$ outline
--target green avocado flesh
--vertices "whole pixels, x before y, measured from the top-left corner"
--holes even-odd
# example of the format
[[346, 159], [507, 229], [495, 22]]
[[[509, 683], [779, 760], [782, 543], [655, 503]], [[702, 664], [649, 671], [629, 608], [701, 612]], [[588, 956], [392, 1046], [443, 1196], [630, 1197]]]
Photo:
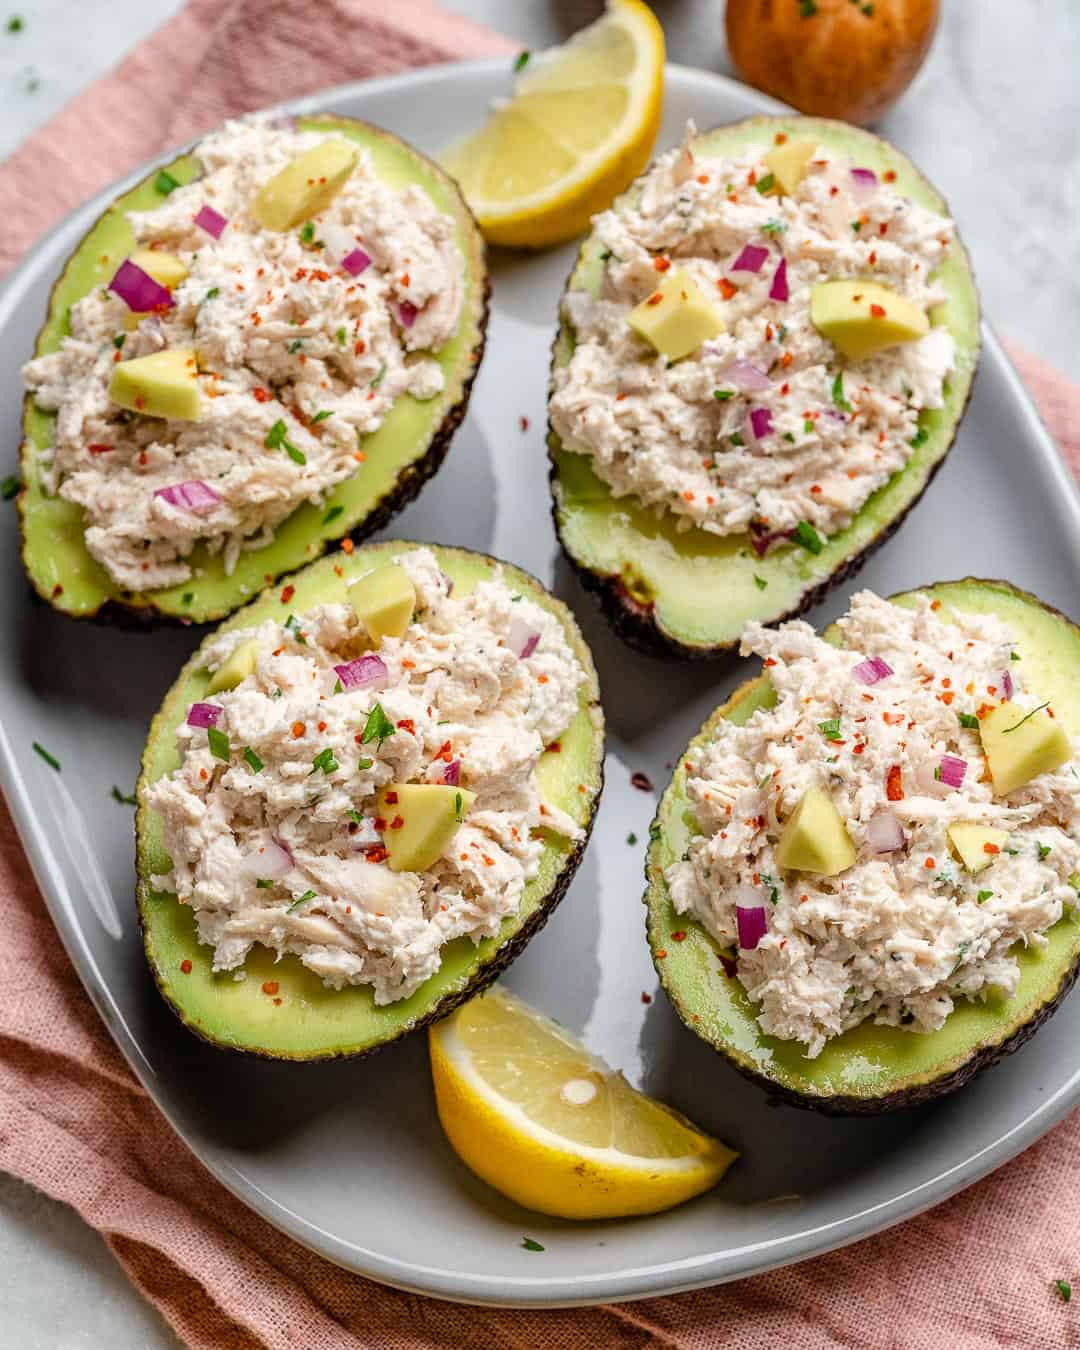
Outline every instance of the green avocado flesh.
[[[947, 385], [944, 408], [919, 415], [927, 436], [902, 470], [870, 497], [846, 528], [827, 539], [817, 555], [792, 542], [773, 547], [764, 559], [756, 557], [745, 534], [721, 537], [696, 529], [678, 531], [674, 516], [643, 510], [632, 497], [616, 498], [591, 469], [589, 457], [567, 451], [553, 431], [549, 436], [555, 521], [564, 550], [589, 585], [599, 588], [608, 607], [621, 609], [629, 622], [619, 625], [627, 637], [682, 657], [705, 656], [734, 645], [748, 621], [774, 622], [802, 611], [829, 587], [857, 568], [862, 557], [889, 534], [921, 494], [950, 447], [968, 399], [979, 352], [979, 304], [973, 276], [962, 244], [958, 239], [938, 276], [949, 298], [931, 317], [935, 325], [945, 324], [956, 340], [957, 366]], [[771, 146], [777, 133], [815, 138], [835, 153], [850, 155], [858, 165], [896, 173], [895, 190], [924, 206], [944, 213], [945, 202], [902, 154], [868, 132], [838, 122], [797, 117], [755, 118], [707, 132], [693, 144], [696, 157], [718, 158], [757, 144]], [[600, 242], [591, 236], [584, 244], [567, 287], [599, 293], [603, 267]], [[575, 337], [563, 317], [552, 357], [556, 366], [568, 363]], [[619, 200], [630, 205], [638, 188]]]
[[[1020, 1043], [1025, 1028], [1034, 1029], [1069, 988], [1080, 956], [1080, 922], [1072, 909], [1049, 931], [1047, 947], [1020, 949], [1021, 983], [1012, 1000], [993, 993], [986, 1003], [960, 1000], [940, 1031], [924, 1034], [866, 1022], [828, 1041], [818, 1058], [806, 1059], [800, 1043], [777, 1040], [759, 1029], [755, 1008], [737, 979], [727, 977], [717, 959], [718, 947], [697, 921], [676, 914], [662, 873], [683, 854], [696, 830], [686, 792], [686, 757], [709, 737], [722, 717], [741, 725], [759, 708], [772, 706], [774, 695], [767, 677], [761, 676], [739, 687], [730, 700], [710, 717], [682, 757], [660, 804], [647, 862], [647, 932], [660, 980], [684, 1022], [745, 1074], [794, 1103], [840, 1113], [873, 1112], [912, 1104], [952, 1089]], [[1071, 737], [1080, 734], [1080, 628], [1036, 599], [1001, 582], [969, 579], [924, 588], [942, 601], [942, 617], [953, 611], [998, 615], [1012, 629], [1028, 686], [1050, 701]], [[917, 591], [893, 597], [894, 603], [910, 606]], [[685, 940], [674, 941], [674, 932], [686, 932]]]
[[[401, 1036], [449, 1010], [498, 974], [543, 922], [568, 885], [585, 846], [548, 833], [538, 875], [527, 884], [519, 913], [506, 919], [498, 936], [478, 943], [462, 937], [444, 947], [440, 971], [405, 1000], [378, 1008], [368, 986], [330, 990], [291, 954], [276, 963], [272, 952], [256, 945], [247, 956], [244, 981], [211, 970], [212, 950], [198, 943], [192, 910], [179, 904], [175, 894], [154, 890], [149, 878], [169, 871], [160, 817], [145, 804], [147, 787], [179, 764], [175, 735], [191, 703], [204, 698], [210, 678], [199, 648], [185, 666], [151, 725], [139, 784], [136, 829], [137, 896], [147, 958], [162, 995], [190, 1030], [221, 1047], [277, 1058], [310, 1060], [362, 1054]], [[555, 615], [564, 626], [568, 641], [587, 674], [574, 720], [555, 750], [544, 753], [537, 772], [545, 799], [566, 812], [588, 832], [602, 787], [603, 722], [592, 658], [569, 611], [528, 574], [502, 563], [504, 581]], [[244, 628], [345, 598], [346, 584], [416, 545], [397, 541], [365, 547], [314, 563], [293, 577], [295, 592], [284, 605], [278, 593], [266, 593], [222, 626], [226, 629]], [[455, 583], [455, 595], [467, 594], [479, 581], [493, 577], [500, 564], [485, 555], [436, 546], [440, 566]], [[261, 988], [265, 981], [276, 981], [278, 1003]]]
[[[482, 238], [455, 184], [435, 164], [389, 133], [355, 120], [317, 115], [300, 120], [301, 130], [338, 131], [369, 150], [377, 177], [394, 189], [418, 184], [454, 223], [454, 237], [464, 259], [465, 279], [462, 312], [457, 332], [435, 356], [445, 375], [444, 391], [427, 402], [401, 395], [378, 430], [362, 441], [366, 459], [354, 477], [340, 484], [320, 506], [305, 502], [277, 527], [271, 544], [242, 554], [231, 576], [225, 573], [221, 555], [209, 556], [201, 546], [190, 556], [197, 573], [188, 581], [163, 590], [133, 593], [119, 589], [84, 546], [82, 508], [43, 491], [37, 454], [52, 443], [55, 415], [36, 408], [28, 395], [25, 404], [20, 506], [24, 565], [34, 588], [56, 608], [75, 617], [89, 617], [112, 605], [146, 615], [203, 622], [224, 617], [276, 579], [321, 555], [331, 542], [349, 533], [358, 537], [383, 524], [390, 514], [411, 499], [438, 462], [464, 410], [483, 347], [488, 286]], [[125, 212], [153, 209], [165, 200], [155, 185], [161, 171], [155, 170], [108, 208], [75, 250], [54, 289], [45, 326], [38, 336], [35, 355], [55, 351], [70, 331], [70, 307], [96, 286], [107, 282], [136, 245]], [[181, 185], [193, 181], [201, 172], [196, 151], [164, 166]], [[436, 462], [427, 469], [421, 462], [430, 454]]]

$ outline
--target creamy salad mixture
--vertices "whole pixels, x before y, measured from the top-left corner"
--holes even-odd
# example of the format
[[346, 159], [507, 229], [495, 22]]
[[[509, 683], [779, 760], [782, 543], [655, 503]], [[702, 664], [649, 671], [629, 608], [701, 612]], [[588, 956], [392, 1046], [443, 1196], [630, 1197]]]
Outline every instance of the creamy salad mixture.
[[[418, 186], [394, 189], [379, 180], [366, 149], [340, 192], [314, 220], [282, 233], [261, 228], [250, 208], [261, 187], [295, 157], [333, 136], [253, 118], [228, 123], [197, 147], [204, 176], [169, 192], [155, 209], [128, 215], [138, 244], [178, 255], [189, 273], [173, 290], [173, 306], [142, 317], [133, 332], [124, 327], [132, 312], [120, 297], [100, 284], [71, 308], [71, 332], [58, 351], [29, 361], [23, 376], [39, 407], [58, 412], [54, 445], [46, 456], [45, 487], [84, 508], [88, 549], [120, 586], [133, 591], [173, 585], [189, 578], [191, 548], [201, 540], [233, 569], [241, 550], [268, 544], [277, 525], [305, 500], [320, 501], [337, 483], [363, 470], [363, 437], [377, 429], [399, 395], [430, 399], [444, 387], [442, 369], [432, 357], [456, 331], [463, 297], [463, 259], [453, 237], [453, 223]], [[201, 411], [197, 421], [166, 420], [122, 410], [107, 397], [115, 363], [173, 347], [196, 348]], [[154, 491], [190, 481], [209, 485], [220, 500], [177, 505]], [[194, 222], [207, 205], [228, 221], [218, 239]], [[355, 277], [340, 264], [356, 248], [371, 260]]]
[[[1001, 798], [994, 795], [980, 745], [978, 717], [1010, 694], [1020, 717], [1040, 702], [1024, 686], [1024, 662], [1007, 629], [995, 618], [958, 614], [946, 623], [925, 596], [909, 612], [864, 590], [841, 623], [845, 647], [828, 645], [803, 621], [774, 630], [751, 624], [741, 650], [762, 656], [778, 696], [775, 708], [755, 712], [741, 728], [723, 720], [687, 768], [687, 788], [702, 833], [666, 874], [676, 911], [696, 917], [719, 942], [736, 947], [736, 970], [768, 1034], [803, 1042], [813, 1058], [830, 1038], [866, 1019], [928, 1033], [941, 1027], [958, 997], [984, 997], [992, 987], [1011, 997], [1020, 979], [1013, 944], [1043, 944], [1044, 934], [1078, 898], [1074, 887], [1080, 863], [1080, 776], [1076, 760]], [[779, 869], [773, 854], [780, 828], [808, 787], [827, 790], [856, 849], [856, 863], [833, 878]], [[952, 855], [945, 830], [954, 822], [972, 822], [1008, 831], [1008, 841], [976, 875], [969, 874]], [[763, 904], [767, 928], [753, 950], [739, 949], [736, 908]], [[879, 658], [893, 672], [867, 686], [852, 672], [869, 658]], [[965, 761], [962, 786], [952, 787], [939, 776], [945, 754]], [[904, 836], [900, 849], [880, 850], [899, 821]]]
[[[875, 280], [927, 310], [947, 297], [932, 275], [949, 255], [954, 223], [900, 196], [887, 173], [868, 189], [849, 161], [819, 148], [793, 196], [762, 195], [770, 180], [761, 146], [724, 160], [694, 157], [692, 124], [683, 146], [662, 156], [645, 176], [638, 205], [604, 211], [593, 221], [604, 264], [599, 299], [577, 289], [565, 297], [565, 315], [577, 337], [571, 362], [555, 371], [550, 420], [567, 448], [589, 456], [595, 472], [613, 491], [675, 516], [680, 529], [696, 526], [721, 535], [746, 531], [781, 532], [805, 523], [826, 536], [845, 526], [872, 492], [903, 467], [925, 435], [916, 424], [920, 410], [942, 406], [944, 383], [956, 361], [954, 340], [944, 328], [861, 361], [846, 361], [810, 322], [810, 291], [820, 281]], [[715, 302], [728, 330], [672, 364], [631, 331], [626, 315], [652, 292], [665, 272], [675, 267], [690, 274], [705, 296]], [[767, 253], [755, 272], [740, 264], [747, 246]], [[750, 416], [770, 414], [757, 425], [772, 429], [756, 436]]]
[[[210, 697], [222, 711], [213, 729], [183, 725], [178, 732], [181, 766], [152, 785], [147, 802], [161, 817], [173, 871], [152, 881], [193, 907], [201, 941], [214, 947], [214, 970], [239, 970], [255, 942], [281, 955], [293, 953], [328, 985], [370, 984], [380, 1005], [406, 997], [439, 968], [443, 944], [464, 935], [476, 942], [497, 933], [503, 918], [518, 911], [525, 883], [537, 873], [545, 828], [577, 841], [583, 833], [572, 818], [542, 798], [535, 770], [542, 753], [572, 723], [585, 674], [556, 618], [495, 576], [458, 600], [430, 550], [421, 548], [397, 558], [417, 589], [415, 618], [401, 638], [383, 637], [377, 651], [388, 673], [382, 689], [342, 688], [335, 668], [365, 650], [364, 630], [348, 604], [324, 604], [304, 614], [221, 634], [208, 649], [211, 670], [253, 636], [258, 642], [256, 670], [232, 690]], [[427, 872], [392, 871], [383, 841], [396, 822], [378, 816], [375, 792], [389, 783], [449, 781], [477, 795], [450, 845]]]

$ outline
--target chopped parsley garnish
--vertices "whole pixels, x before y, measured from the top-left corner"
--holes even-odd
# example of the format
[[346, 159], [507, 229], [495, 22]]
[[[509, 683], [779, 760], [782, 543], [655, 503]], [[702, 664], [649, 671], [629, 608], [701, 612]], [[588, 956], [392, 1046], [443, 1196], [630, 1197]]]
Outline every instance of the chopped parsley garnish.
[[220, 289], [216, 286], [209, 289], [204, 298], [204, 302], [217, 298], [220, 294]]
[[180, 186], [179, 181], [164, 169], [161, 169], [155, 177], [154, 184], [155, 190], [162, 195], [167, 196], [173, 191]]
[[1037, 842], [1038, 860], [1043, 861], [1050, 854], [1052, 850], [1051, 846], [1046, 845], [1040, 842]]
[[260, 772], [264, 767], [263, 762], [249, 745], [243, 751], [243, 758], [255, 773]]
[[1010, 661], [1018, 661], [1021, 659], [1020, 654], [1014, 651], [1010, 651], [1009, 657]]
[[376, 702], [369, 713], [362, 736], [363, 745], [375, 739], [381, 747], [382, 742], [394, 733], [394, 726], [385, 713], [380, 703]]
[[301, 242], [308, 245], [313, 243], [315, 235], [315, 227], [313, 222], [309, 220], [304, 225], [300, 231], [300, 238]]
[[823, 540], [812, 525], [806, 521], [800, 521], [795, 528], [793, 536], [796, 541], [811, 552], [817, 554], [822, 552], [824, 545]]
[[379, 371], [371, 382], [371, 388], [375, 388], [380, 385], [385, 376], [387, 368], [385, 364], [381, 366]]
[[358, 826], [362, 826], [364, 822], [360, 813], [355, 810], [351, 810], [347, 812], [347, 814], [350, 820]]
[[835, 378], [832, 385], [831, 394], [832, 401], [835, 406], [845, 412], [853, 412], [853, 407], [845, 396], [843, 378], [843, 372], [839, 372]]
[[6, 476], [0, 484], [0, 493], [5, 501], [10, 500], [17, 495], [21, 487], [20, 479], [15, 475]]
[[962, 963], [967, 952], [971, 945], [971, 940], [964, 940], [958, 945], [955, 964], [950, 972], [950, 975], [956, 971]]
[[114, 785], [111, 790], [111, 796], [117, 803], [128, 805], [137, 805], [137, 800], [134, 794], [124, 794], [119, 787]]
[[331, 410], [325, 409], [327, 410], [321, 410], [316, 414], [312, 420], [314, 424], [320, 423], [333, 415]]
[[256, 879], [256, 885], [258, 889], [270, 889], [273, 885], [273, 881], [269, 879]]
[[811, 419], [808, 418], [804, 420], [804, 434], [812, 434], [815, 430], [815, 422]]
[[872, 17], [874, 12], [874, 5], [871, 3], [865, 3], [860, 6], [860, 12], [867, 17]]
[[37, 741], [32, 741], [32, 747], [37, 754], [51, 767], [59, 772], [62, 764], [52, 755]]
[[991, 890], [978, 890], [976, 898], [978, 903], [982, 903], [986, 900], [992, 897], [993, 893]]
[[611, 250], [605, 249], [600, 252], [599, 257], [602, 262], [605, 262], [609, 260], [614, 256]]
[[291, 635], [296, 642], [300, 645], [307, 645], [307, 639], [303, 632], [300, 622], [295, 615], [290, 614], [285, 621], [283, 626]]
[[842, 739], [840, 728], [840, 718], [838, 717], [817, 724], [819, 729], [826, 739], [832, 741], [837, 741]]
[[968, 729], [973, 729], [977, 730], [979, 726], [979, 718], [973, 714], [967, 713], [960, 713], [959, 716], [960, 725]]
[[335, 682], [335, 685], [332, 692], [335, 694], [343, 693], [344, 689], [343, 683], [339, 677]]
[[772, 774], [770, 773], [764, 776], [758, 783], [758, 789], [762, 790], [769, 786], [772, 780]]
[[1029, 720], [1039, 712], [1049, 707], [1049, 700], [1033, 709], [1017, 722], [1007, 728], [1003, 729], [1002, 734], [1008, 734], [1016, 730]]
[[661, 835], [661, 826], [655, 822], [649, 826], [649, 839], [654, 842], [660, 839]]
[[527, 48], [518, 54], [513, 64], [513, 72], [517, 73], [524, 69], [529, 62], [531, 53]]
[[853, 231], [857, 233], [861, 230], [862, 222], [860, 219], [855, 221], [851, 222], [851, 227]]
[[727, 401], [734, 397], [734, 390], [714, 390], [713, 396], [717, 400], [723, 402]]
[[522, 1238], [521, 1246], [526, 1250], [533, 1252], [542, 1252], [545, 1250], [544, 1246], [533, 1239], [526, 1236]]
[[340, 346], [345, 347], [347, 340], [347, 332], [345, 328], [341, 326], [336, 333], [336, 338]]
[[740, 433], [736, 432], [729, 437], [731, 445], [738, 447], [743, 447], [745, 443], [744, 439]]
[[755, 184], [758, 194], [765, 195], [775, 186], [775, 174], [769, 173]]
[[461, 792], [456, 792], [454, 806], [455, 814], [455, 818], [458, 823], [461, 823], [463, 816], [463, 798]]
[[925, 444], [929, 438], [929, 430], [924, 426], [919, 426], [915, 435], [909, 443], [914, 448], [918, 448]]
[[795, 438], [793, 434], [789, 432], [785, 432], [783, 438], [787, 443], [795, 443]]
[[295, 354], [303, 347], [303, 339], [295, 339], [288, 345], [288, 350], [290, 354]]
[[800, 8], [800, 17], [804, 19], [814, 16], [819, 12], [815, 0], [799, 0]]
[[282, 419], [278, 419], [268, 431], [264, 440], [264, 446], [269, 449], [280, 449], [285, 442], [287, 429], [286, 424]]
[[789, 330], [786, 324], [780, 323], [778, 331], [778, 337], [780, 342], [783, 342], [786, 338]]
[[190, 605], [193, 601], [195, 593], [189, 592], [183, 594], [182, 601], [184, 605]]
[[306, 891], [287, 908], [286, 913], [291, 913], [301, 905], [316, 897], [317, 892], [310, 889]]
[[633, 846], [637, 844], [638, 838], [635, 833], [632, 832], [628, 834], [626, 841], [629, 846]]
[[117, 350], [121, 350], [123, 348], [126, 338], [126, 334], [118, 334], [112, 340], [112, 344]]
[[769, 582], [763, 578], [755, 574], [753, 578], [756, 586], [760, 590], [767, 589]]
[[336, 771], [339, 766], [331, 747], [326, 747], [313, 758], [313, 768], [309, 776], [321, 770], [324, 774], [328, 775]]
[[305, 454], [289, 442], [285, 440], [284, 448], [289, 458], [294, 462], [300, 465], [306, 465], [307, 462]]
[[[760, 227], [765, 232], [774, 236], [780, 235], [786, 231], [788, 227], [787, 223], [779, 220], [770, 220]], [[782, 340], [783, 334], [780, 335]]]
[[24, 26], [24, 21], [22, 17], [18, 15], [12, 15], [9, 19], [6, 26], [7, 32], [14, 34], [23, 30]]
[[1069, 1282], [1063, 1279], [1059, 1279], [1055, 1281], [1055, 1286], [1062, 1300], [1067, 1303], [1071, 1300], [1072, 1292], [1071, 1286]]
[[207, 732], [209, 747], [213, 756], [227, 762], [230, 758], [230, 745], [228, 735], [214, 727], [208, 727]]
[[1019, 851], [1019, 850], [1012, 848], [1007, 847], [1003, 849], [1003, 852], [1010, 856], [1017, 856]]
[[362, 772], [367, 770], [372, 766], [373, 762], [372, 758], [365, 757], [358, 760], [358, 770]]
[[329, 524], [343, 514], [344, 508], [341, 504], [335, 504], [329, 508], [323, 520], [323, 524]]
[[769, 899], [772, 904], [778, 903], [779, 893], [773, 877], [767, 874], [761, 874], [761, 881], [763, 885], [769, 888]]

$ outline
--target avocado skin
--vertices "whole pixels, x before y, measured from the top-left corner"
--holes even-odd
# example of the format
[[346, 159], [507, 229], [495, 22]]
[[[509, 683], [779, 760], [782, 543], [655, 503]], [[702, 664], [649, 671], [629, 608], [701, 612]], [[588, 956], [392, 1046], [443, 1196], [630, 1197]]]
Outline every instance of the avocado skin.
[[[642, 654], [665, 660], [707, 660], [721, 658], [737, 648], [738, 638], [717, 645], [687, 643], [662, 627], [655, 616], [655, 604], [642, 602], [629, 593], [620, 574], [598, 573], [573, 554], [564, 535], [559, 492], [560, 484], [557, 455], [563, 444], [548, 418], [549, 475], [553, 523], [562, 552], [586, 590], [593, 595], [605, 617], [618, 636]], [[921, 499], [946, 460], [971, 400], [979, 368], [977, 348], [974, 354], [975, 366], [962, 406], [958, 409], [950, 436], [936, 461], [930, 466], [920, 489], [899, 513], [893, 516], [863, 548], [847, 558], [830, 574], [800, 593], [798, 603], [773, 614], [762, 614], [759, 621], [772, 625], [798, 618], [823, 601], [830, 592], [854, 577], [874, 554], [889, 541]], [[755, 116], [716, 130], [735, 131], [743, 127], [798, 123], [797, 116]], [[553, 338], [549, 390], [552, 386], [565, 325], [561, 321]], [[581, 252], [573, 262], [564, 290], [564, 295], [581, 261]], [[965, 254], [968, 270], [974, 286], [974, 274], [969, 257]], [[804, 119], [819, 124], [833, 119]], [[710, 129], [699, 135], [708, 137]]]
[[[476, 268], [483, 279], [474, 313], [478, 336], [470, 352], [466, 374], [462, 380], [460, 396], [431, 435], [425, 454], [402, 469], [390, 491], [384, 494], [361, 522], [339, 535], [320, 536], [318, 553], [302, 558], [294, 567], [281, 568], [264, 585], [268, 588], [323, 556], [346, 536], [358, 544], [385, 527], [393, 517], [411, 503], [443, 464], [453, 437], [467, 412], [472, 390], [485, 351], [492, 289], [485, 241], [463, 196], [453, 183], [465, 219], [471, 224], [471, 250], [465, 261], [466, 268]], [[195, 621], [184, 615], [164, 612], [151, 601], [135, 599], [131, 591], [108, 595], [96, 609], [76, 616], [56, 603], [61, 593], [44, 588], [30, 560], [32, 543], [27, 529], [26, 510], [28, 490], [24, 480], [14, 502], [18, 512], [21, 560], [34, 596], [71, 618], [80, 618], [129, 631], [145, 631], [161, 625], [189, 627]], [[383, 128], [357, 119], [313, 112], [304, 115], [304, 122], [362, 128], [368, 133], [399, 145], [412, 156], [434, 163], [408, 143]], [[66, 276], [67, 267], [80, 252], [84, 236], [51, 286], [45, 316], [52, 315], [56, 293]], [[245, 605], [251, 597], [243, 597], [239, 604], [201, 616], [198, 622], [216, 622]], [[23, 399], [23, 427], [28, 427], [33, 401], [28, 391]], [[109, 203], [99, 220], [112, 210], [115, 203]], [[192, 579], [191, 590], [198, 590], [198, 580]], [[197, 142], [183, 154], [198, 149]]]
[[[653, 838], [647, 851], [645, 865], [646, 890], [642, 900], [646, 910], [646, 936], [660, 985], [682, 1022], [743, 1077], [765, 1091], [770, 1099], [829, 1116], [875, 1116], [920, 1106], [955, 1091], [1023, 1046], [1057, 1010], [1080, 976], [1080, 945], [1068, 966], [1064, 968], [1052, 996], [1041, 1004], [1037, 1012], [998, 1041], [980, 1047], [942, 1075], [930, 1081], [899, 1087], [875, 1096], [839, 1093], [821, 1094], [799, 1091], [749, 1067], [739, 1056], [732, 1054], [724, 1041], [712, 1039], [703, 1028], [698, 1017], [684, 999], [665, 959], [657, 956], [661, 940], [652, 899], [656, 886], [663, 885], [660, 864], [653, 861], [657, 843]], [[1080, 626], [1061, 611], [1005, 580], [967, 577], [949, 585], [966, 585], [998, 590], [1032, 604], [1076, 631]], [[718, 717], [722, 710], [733, 706], [747, 690], [765, 677], [758, 676], [739, 685], [708, 721]], [[662, 828], [661, 811], [687, 752], [676, 763], [672, 778], [660, 798], [651, 831]], [[912, 590], [931, 591], [938, 582]], [[687, 926], [698, 921], [686, 917]]]
[[[243, 1056], [290, 1062], [313, 1063], [365, 1057], [443, 1017], [496, 981], [542, 928], [568, 890], [589, 842], [604, 787], [604, 719], [597, 677], [587, 645], [577, 629], [571, 610], [560, 602], [558, 607], [569, 615], [574, 630], [567, 634], [586, 671], [589, 692], [587, 711], [594, 730], [594, 763], [590, 766], [597, 787], [590, 800], [587, 818], [581, 824], [583, 835], [565, 854], [556, 879], [540, 905], [476, 972], [463, 988], [449, 992], [421, 1016], [403, 1020], [387, 1038], [362, 1049], [338, 1049], [305, 1055], [281, 1053], [252, 1046], [240, 1046], [215, 1037], [190, 1016], [174, 996], [173, 986], [152, 956], [146, 916], [152, 899], [146, 825], [150, 813], [144, 797], [150, 783], [150, 753], [161, 712], [152, 721], [135, 791], [138, 802], [135, 825], [136, 910], [147, 963], [161, 998], [187, 1030], [215, 1048]], [[437, 556], [454, 555], [479, 558], [497, 564], [501, 561], [484, 552], [433, 544]], [[543, 584], [520, 568], [513, 569], [536, 588], [555, 599]], [[196, 664], [200, 648], [193, 654], [177, 681]], [[365, 549], [353, 553], [349, 563], [363, 562]], [[261, 597], [255, 597], [250, 604], [257, 604]]]

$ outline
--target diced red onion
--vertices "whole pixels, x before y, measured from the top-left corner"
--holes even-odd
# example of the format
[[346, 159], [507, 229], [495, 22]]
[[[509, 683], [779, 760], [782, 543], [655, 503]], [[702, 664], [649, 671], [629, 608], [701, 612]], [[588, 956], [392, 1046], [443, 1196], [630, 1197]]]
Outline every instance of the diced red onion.
[[132, 312], [143, 313], [157, 309], [174, 307], [174, 302], [171, 292], [128, 258], [120, 266], [107, 288], [120, 297]]
[[906, 839], [901, 822], [894, 813], [886, 809], [877, 811], [867, 824], [867, 842], [870, 852], [874, 854], [882, 854], [894, 852], [905, 847]]
[[294, 862], [292, 853], [281, 841], [274, 839], [267, 844], [261, 853], [254, 854], [253, 866], [260, 876], [276, 880], [282, 878], [292, 869]]
[[771, 388], [771, 382], [767, 374], [748, 362], [736, 361], [719, 373], [720, 383], [730, 384], [740, 391], [748, 393], [763, 392]]
[[189, 726], [200, 728], [216, 727], [223, 711], [221, 705], [197, 702], [190, 706], [186, 721]]
[[878, 181], [876, 173], [869, 169], [856, 167], [850, 171], [852, 196], [857, 200], [864, 201], [874, 194], [878, 186]]
[[881, 657], [871, 657], [857, 664], [853, 669], [852, 673], [860, 682], [866, 685], [872, 685], [894, 673], [893, 669]]
[[194, 218], [194, 223], [215, 239], [219, 239], [229, 222], [226, 218], [209, 205], [203, 205]]
[[354, 277], [358, 276], [370, 266], [372, 259], [362, 250], [356, 247], [341, 260], [341, 267]]
[[167, 501], [170, 505], [197, 513], [212, 510], [216, 504], [223, 500], [219, 494], [202, 480], [191, 480], [178, 484], [174, 484], [167, 487], [156, 489], [153, 495]]
[[531, 628], [525, 620], [515, 616], [510, 624], [505, 645], [520, 659], [524, 660], [533, 654], [539, 642], [541, 636], [539, 632]]
[[739, 947], [743, 950], [754, 950], [767, 931], [767, 918], [764, 900], [757, 889], [744, 884], [739, 886], [736, 892], [736, 917]]
[[445, 785], [457, 787], [459, 785], [461, 765], [460, 760], [454, 760], [447, 764], [443, 772], [442, 780]]
[[771, 544], [777, 541], [791, 539], [793, 531], [783, 530], [764, 533], [756, 532], [751, 528], [749, 538], [751, 546], [758, 557], [764, 558]]
[[789, 298], [789, 289], [787, 279], [787, 264], [786, 259], [781, 259], [772, 282], [769, 293], [769, 298], [779, 302], [787, 302]]
[[418, 308], [409, 301], [403, 301], [399, 303], [398, 314], [399, 320], [403, 328], [408, 329], [412, 327], [419, 312]]
[[745, 429], [751, 439], [755, 442], [773, 434], [773, 428], [771, 412], [767, 409], [761, 408], [753, 408], [748, 412]]
[[368, 653], [347, 663], [335, 666], [334, 669], [345, 688], [384, 689], [389, 679], [387, 667], [381, 658], [375, 654]]
[[1011, 674], [1008, 670], [1004, 670], [1001, 674], [1000, 679], [1000, 684], [1005, 700], [1011, 700], [1014, 695], [1014, 685]]
[[938, 778], [940, 782], [951, 788], [959, 789], [963, 784], [967, 768], [967, 760], [948, 754], [944, 754], [940, 762]]
[[754, 273], [758, 273], [769, 255], [769, 250], [764, 247], [746, 244], [730, 267], [731, 272], [744, 271]]

